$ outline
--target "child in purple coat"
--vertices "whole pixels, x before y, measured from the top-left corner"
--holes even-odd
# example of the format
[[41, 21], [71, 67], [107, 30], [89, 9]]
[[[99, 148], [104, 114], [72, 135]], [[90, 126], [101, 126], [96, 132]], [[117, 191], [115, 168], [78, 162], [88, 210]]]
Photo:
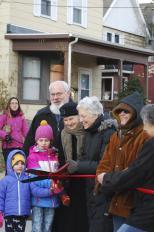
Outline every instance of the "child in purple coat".
[[7, 163], [7, 174], [4, 178], [0, 180], [0, 224], [1, 228], [3, 225], [3, 216], [5, 219], [5, 231], [8, 232], [13, 232], [17, 231], [19, 232], [23, 232], [25, 231], [26, 221], [29, 215], [30, 215], [31, 207], [31, 194], [34, 196], [38, 197], [42, 197], [46, 198], [51, 196], [51, 192], [50, 188], [41, 188], [33, 183], [22, 183], [21, 181], [28, 178], [28, 177], [25, 173], [25, 155], [23, 151], [18, 149], [11, 151], [8, 156]]

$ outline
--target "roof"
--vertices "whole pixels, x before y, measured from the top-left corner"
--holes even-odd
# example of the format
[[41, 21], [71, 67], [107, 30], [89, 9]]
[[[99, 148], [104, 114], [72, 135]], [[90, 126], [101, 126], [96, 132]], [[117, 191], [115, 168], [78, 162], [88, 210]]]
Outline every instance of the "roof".
[[[126, 32], [131, 33], [133, 33], [137, 35], [145, 37], [146, 36], [150, 37], [150, 34], [143, 15], [139, 4], [137, 0], [132, 0], [134, 1], [129, 0], [125, 1], [121, 0], [109, 0], [109, 2], [106, 0], [105, 0], [104, 5], [104, 7], [106, 3], [107, 7], [108, 8], [105, 8], [103, 20], [103, 25], [109, 27]], [[134, 22], [132, 22], [132, 18], [129, 16], [133, 16]], [[133, 27], [136, 25], [136, 28], [133, 31]], [[113, 17], [116, 17], [116, 20], [113, 20]], [[125, 23], [125, 24], [123, 23], [124, 21]], [[136, 20], [136, 24], [135, 23]]]
[[154, 55], [154, 53], [151, 49], [143, 48], [135, 46], [127, 46], [119, 44], [113, 44], [109, 42], [100, 40], [97, 40], [89, 37], [83, 36], [77, 34], [65, 33], [38, 33], [34, 34], [34, 33], [32, 34], [5, 34], [5, 38], [7, 39], [16, 40], [28, 40], [45, 39], [49, 40], [56, 39], [67, 39], [71, 41], [76, 38], [78, 38], [79, 41], [84, 41], [88, 43], [100, 45], [107, 47], [120, 49], [123, 50], [127, 50], [144, 54], [149, 55], [149, 56]]
[[108, 10], [110, 6], [113, 1], [114, 0], [104, 0], [103, 3], [103, 17], [105, 15]]

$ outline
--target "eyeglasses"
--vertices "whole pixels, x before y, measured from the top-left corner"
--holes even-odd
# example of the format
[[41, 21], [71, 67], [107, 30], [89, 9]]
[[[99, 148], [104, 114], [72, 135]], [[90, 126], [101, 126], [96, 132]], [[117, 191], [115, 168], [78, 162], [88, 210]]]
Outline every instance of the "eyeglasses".
[[129, 111], [125, 109], [118, 109], [117, 112], [118, 114], [122, 113], [122, 112], [126, 114], [130, 114], [130, 111]]
[[56, 93], [51, 93], [50, 95], [52, 98], [56, 96], [59, 97], [60, 97], [65, 93], [63, 92], [58, 92]]

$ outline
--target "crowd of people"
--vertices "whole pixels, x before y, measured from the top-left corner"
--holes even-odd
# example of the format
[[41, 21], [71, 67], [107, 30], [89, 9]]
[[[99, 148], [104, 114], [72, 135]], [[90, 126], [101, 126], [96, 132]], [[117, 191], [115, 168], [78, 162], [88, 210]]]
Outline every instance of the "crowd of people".
[[[0, 180], [0, 226], [1, 228], [5, 219], [5, 232], [11, 232], [15, 231], [24, 232], [27, 219], [31, 214], [32, 220], [32, 232], [150, 232], [154, 232], [154, 208], [153, 204], [154, 196], [154, 181], [153, 174], [154, 156], [153, 152], [154, 140], [154, 105], [150, 104], [144, 105], [143, 99], [137, 91], [122, 99], [112, 111], [112, 117], [106, 116], [102, 105], [97, 97], [85, 97], [76, 104], [71, 98], [70, 89], [67, 83], [63, 81], [53, 81], [49, 86], [50, 102], [51, 104], [39, 110], [34, 117], [29, 128], [20, 106], [19, 100], [15, 97], [10, 98], [4, 114], [0, 115], [0, 138], [2, 141], [2, 149], [6, 167], [6, 172], [5, 177]], [[26, 169], [30, 169], [39, 170], [47, 172], [57, 172], [61, 166], [66, 165], [66, 170], [70, 175], [69, 179], [63, 180], [42, 178], [38, 181], [23, 183], [23, 180], [35, 177], [35, 174], [26, 174]], [[77, 179], [71, 178], [75, 173], [81, 177]], [[96, 173], [96, 178], [91, 178], [90, 175], [94, 177]]]

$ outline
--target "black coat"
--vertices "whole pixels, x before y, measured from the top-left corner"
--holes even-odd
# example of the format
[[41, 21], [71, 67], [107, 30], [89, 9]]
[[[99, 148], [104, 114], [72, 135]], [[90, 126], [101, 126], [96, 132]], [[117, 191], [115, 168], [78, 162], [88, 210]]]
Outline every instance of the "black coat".
[[[54, 146], [58, 149], [60, 154], [60, 159], [63, 152], [61, 144], [61, 138], [60, 134], [63, 127], [63, 121], [61, 120], [58, 122], [57, 123], [56, 116], [56, 115], [52, 113], [49, 107], [51, 106], [47, 106], [38, 111], [36, 115], [35, 115], [33, 119], [29, 130], [24, 142], [23, 149], [25, 152], [28, 157], [28, 155], [30, 146], [34, 145], [35, 143], [35, 135], [36, 129], [37, 129], [39, 125], [40, 127], [40, 123], [42, 120], [46, 120], [50, 126], [51, 126], [53, 130], [53, 134], [54, 138], [53, 145]], [[63, 162], [63, 158], [62, 156], [62, 160]]]
[[128, 224], [141, 229], [148, 232], [154, 232], [154, 195], [150, 194], [146, 194], [136, 190], [134, 190], [138, 187], [154, 190], [154, 138], [150, 138], [147, 142], [144, 143], [143, 147], [138, 156], [138, 157], [131, 166], [127, 169], [122, 171], [107, 173], [104, 177], [103, 181], [102, 188], [107, 194], [114, 190], [115, 191], [134, 191], [135, 198], [134, 199], [134, 207], [131, 213], [126, 222]]
[[[95, 174], [97, 166], [103, 155], [105, 148], [109, 141], [110, 137], [115, 131], [115, 127], [111, 123], [108, 123], [108, 120], [104, 120], [102, 116], [100, 116], [91, 127], [86, 130], [85, 141], [83, 157], [83, 159], [79, 162], [78, 167], [78, 172], [81, 173], [86, 173]], [[87, 206], [89, 222], [89, 232], [111, 232], [113, 231], [112, 226], [112, 219], [104, 215], [106, 207], [106, 199], [102, 193], [99, 194], [94, 196], [94, 192], [95, 180], [93, 179], [87, 179], [86, 182], [87, 202]], [[105, 125], [103, 126], [101, 128], [101, 125]]]
[[[86, 204], [85, 182], [82, 178], [81, 180], [69, 180], [63, 183], [65, 186], [65, 190], [70, 197], [71, 202], [69, 207], [61, 205], [60, 207], [56, 209], [55, 213], [54, 226], [54, 232], [88, 232], [88, 224]], [[77, 156], [76, 147], [77, 142], [75, 136], [72, 136], [72, 146], [73, 160], [77, 160]]]

